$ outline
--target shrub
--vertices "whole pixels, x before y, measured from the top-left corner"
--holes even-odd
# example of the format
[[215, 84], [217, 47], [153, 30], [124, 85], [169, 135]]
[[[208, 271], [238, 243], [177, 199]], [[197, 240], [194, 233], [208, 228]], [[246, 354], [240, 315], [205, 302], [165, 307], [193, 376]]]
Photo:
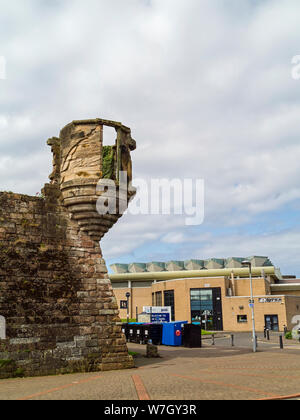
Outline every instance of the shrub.
[[292, 334], [293, 333], [289, 331], [289, 332], [286, 333], [285, 336], [286, 339], [292, 339], [293, 338]]

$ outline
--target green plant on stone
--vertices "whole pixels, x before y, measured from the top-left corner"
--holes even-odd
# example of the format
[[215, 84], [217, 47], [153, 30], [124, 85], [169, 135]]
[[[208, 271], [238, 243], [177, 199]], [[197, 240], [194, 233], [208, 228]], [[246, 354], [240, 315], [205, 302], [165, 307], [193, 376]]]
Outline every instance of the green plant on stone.
[[12, 360], [7, 360], [5, 359], [3, 360], [4, 359], [0, 360], [0, 369], [1, 369], [5, 368], [14, 363], [14, 361]]
[[136, 357], [140, 354], [136, 352], [132, 352], [130, 350], [128, 354], [133, 357]]
[[19, 378], [21, 378], [25, 376], [25, 374], [24, 369], [20, 368], [17, 368], [15, 372], [14, 373], [14, 377]]
[[115, 161], [114, 154], [114, 150], [112, 146], [104, 146], [103, 149], [103, 178], [106, 179], [113, 179], [114, 177], [114, 159]]

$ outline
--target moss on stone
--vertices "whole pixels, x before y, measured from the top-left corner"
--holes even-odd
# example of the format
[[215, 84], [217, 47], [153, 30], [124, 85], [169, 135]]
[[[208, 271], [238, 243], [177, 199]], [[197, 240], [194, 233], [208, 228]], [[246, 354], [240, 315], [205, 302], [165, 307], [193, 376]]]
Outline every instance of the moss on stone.
[[25, 372], [24, 369], [21, 368], [17, 368], [13, 374], [14, 377], [17, 378], [23, 378], [25, 376]]
[[113, 146], [104, 146], [103, 149], [103, 178], [106, 179], [114, 179], [114, 151]]
[[13, 360], [7, 360], [3, 359], [5, 360], [0, 360], [0, 370], [5, 369], [9, 366], [10, 366], [15, 363], [14, 362]]

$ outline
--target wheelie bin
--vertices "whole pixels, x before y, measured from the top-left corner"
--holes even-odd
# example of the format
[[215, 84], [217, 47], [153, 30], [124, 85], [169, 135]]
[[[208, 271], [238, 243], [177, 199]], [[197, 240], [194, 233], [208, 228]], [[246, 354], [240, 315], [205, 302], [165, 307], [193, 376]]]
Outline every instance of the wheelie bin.
[[185, 324], [184, 327], [183, 339], [183, 343], [184, 347], [193, 348], [201, 348], [202, 346], [202, 330], [200, 325], [190, 324]]

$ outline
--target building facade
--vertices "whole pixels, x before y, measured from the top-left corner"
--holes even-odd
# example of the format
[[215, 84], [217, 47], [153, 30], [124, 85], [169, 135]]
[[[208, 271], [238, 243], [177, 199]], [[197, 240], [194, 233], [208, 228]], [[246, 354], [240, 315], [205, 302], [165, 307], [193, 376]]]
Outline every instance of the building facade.
[[[218, 331], [250, 331], [252, 327], [252, 313], [250, 305], [250, 277], [248, 268], [242, 268], [242, 258], [232, 258], [227, 260], [214, 259], [206, 261], [193, 260], [184, 262], [156, 263], [122, 265], [118, 264], [111, 266], [115, 273], [110, 276], [116, 298], [119, 303], [126, 300], [126, 294], [130, 292], [129, 307], [129, 317], [135, 319], [138, 314], [143, 313], [143, 306], [170, 306], [172, 310], [172, 317], [174, 321], [186, 320], [190, 322], [201, 322], [204, 329]], [[263, 331], [265, 327], [275, 331], [283, 331], [286, 326], [290, 331], [300, 326], [300, 303], [300, 280], [294, 279], [283, 279], [280, 271], [275, 268], [267, 257], [251, 257], [254, 304], [255, 322], [257, 331]], [[120, 309], [120, 317], [125, 320], [127, 316], [127, 309]]]

